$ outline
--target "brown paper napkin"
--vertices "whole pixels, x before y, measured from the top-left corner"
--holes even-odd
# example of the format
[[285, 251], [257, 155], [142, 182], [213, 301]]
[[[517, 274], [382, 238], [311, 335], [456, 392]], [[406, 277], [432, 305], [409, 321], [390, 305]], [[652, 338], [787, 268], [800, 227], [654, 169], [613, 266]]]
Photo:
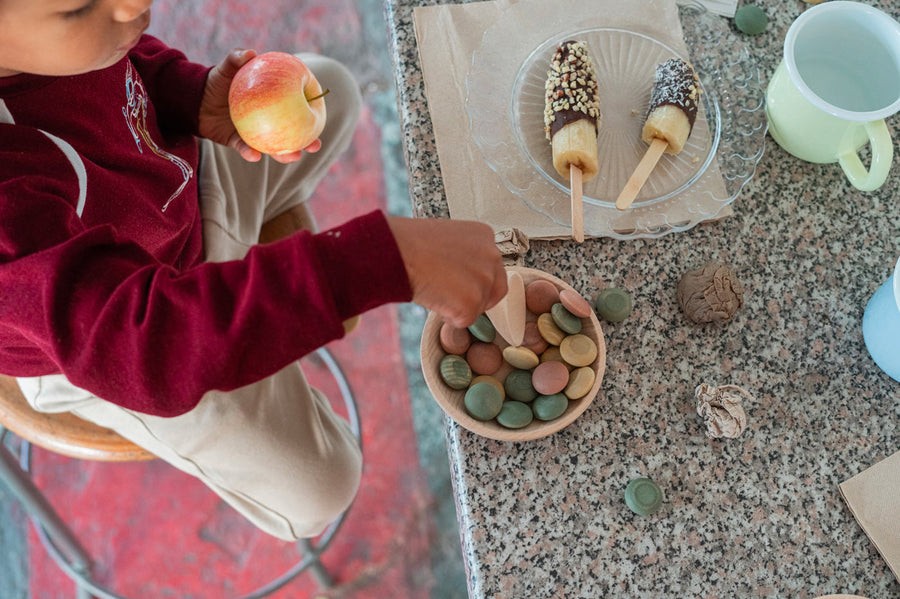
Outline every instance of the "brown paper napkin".
[[900, 450], [889, 457], [839, 485], [840, 492], [851, 512], [877, 549], [896, 577], [900, 580]]
[[[572, 230], [527, 206], [520, 197], [508, 190], [497, 174], [490, 169], [470, 132], [469, 118], [466, 109], [466, 80], [473, 52], [478, 48], [485, 32], [514, 0], [495, 1], [420, 7], [414, 8], [414, 24], [428, 101], [451, 218], [481, 221], [491, 225], [495, 231], [514, 227], [531, 239], [569, 238]], [[583, 5], [591, 15], [602, 15], [602, 27], [638, 28], [686, 54], [675, 0], [596, 0]], [[703, 184], [710, 186], [711, 197], [724, 197], [726, 191], [714, 161], [715, 176], [706, 178]], [[718, 212], [717, 219], [732, 214], [729, 205]], [[678, 215], [673, 215], [672, 222], [678, 222]]]

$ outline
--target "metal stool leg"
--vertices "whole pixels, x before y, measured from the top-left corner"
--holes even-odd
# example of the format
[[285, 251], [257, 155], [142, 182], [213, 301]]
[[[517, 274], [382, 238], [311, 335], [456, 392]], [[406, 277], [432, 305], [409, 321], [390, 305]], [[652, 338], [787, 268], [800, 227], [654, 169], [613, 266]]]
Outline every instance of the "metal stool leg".
[[297, 543], [303, 550], [305, 554], [314, 555], [316, 559], [310, 565], [308, 569], [315, 579], [318, 585], [323, 589], [328, 589], [333, 588], [334, 584], [330, 575], [319, 559], [319, 553], [308, 539], [302, 539]]
[[4, 444], [0, 449], [0, 476], [7, 484], [18, 501], [24, 506], [28, 513], [44, 526], [47, 530], [49, 535], [55, 540], [67, 559], [72, 562], [75, 567], [86, 570], [90, 568], [91, 561], [87, 552], [72, 532], [66, 525], [33, 482], [28, 474], [20, 468], [16, 459], [9, 449]]
[[[66, 561], [72, 569], [89, 577], [92, 561], [87, 551], [33, 482], [25, 465], [19, 464], [28, 458], [30, 446], [26, 441], [22, 440], [21, 457], [18, 461], [13, 453], [2, 441], [6, 431], [0, 427], [0, 477], [7, 485], [18, 500], [28, 513], [40, 534], [53, 542], [58, 549], [60, 558]], [[76, 582], [78, 599], [91, 599], [91, 595]]]

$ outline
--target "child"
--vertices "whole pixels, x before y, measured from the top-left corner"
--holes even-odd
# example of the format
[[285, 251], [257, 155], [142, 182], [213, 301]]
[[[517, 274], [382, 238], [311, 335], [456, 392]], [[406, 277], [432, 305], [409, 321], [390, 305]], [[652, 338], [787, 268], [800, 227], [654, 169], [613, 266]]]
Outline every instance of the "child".
[[39, 411], [67, 411], [112, 429], [202, 480], [263, 530], [288, 541], [317, 534], [350, 504], [360, 480], [361, 458], [348, 426], [305, 380], [296, 360], [344, 333], [342, 321], [387, 302], [415, 301], [462, 327], [506, 294], [506, 278], [490, 227], [473, 222], [404, 219], [371, 212], [324, 233], [294, 230], [313, 226], [303, 203], [351, 138], [361, 99], [348, 70], [329, 58], [300, 55], [329, 93], [326, 131], [307, 150], [273, 160], [249, 148], [236, 133], [228, 115], [227, 92], [234, 73], [255, 53], [237, 50], [212, 69], [188, 62], [183, 55], [146, 34], [152, 0], [0, 0], [0, 371], [17, 377], [27, 398]]

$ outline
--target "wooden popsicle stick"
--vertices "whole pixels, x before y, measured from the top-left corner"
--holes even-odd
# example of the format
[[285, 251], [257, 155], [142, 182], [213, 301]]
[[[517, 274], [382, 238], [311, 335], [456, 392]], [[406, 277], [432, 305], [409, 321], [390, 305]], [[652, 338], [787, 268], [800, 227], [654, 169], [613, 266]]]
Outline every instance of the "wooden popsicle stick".
[[624, 210], [628, 209], [643, 186], [662, 155], [668, 146], [667, 140], [660, 138], [654, 138], [647, 150], [620, 194], [616, 201], [616, 208], [620, 210]]
[[518, 272], [507, 271], [508, 293], [500, 302], [486, 311], [486, 315], [502, 338], [513, 346], [519, 346], [523, 343], [526, 318], [526, 311], [524, 281]]
[[582, 171], [578, 166], [570, 165], [570, 190], [571, 202], [572, 224], [572, 237], [576, 242], [580, 243], [584, 242], [583, 219], [583, 202], [582, 179]]

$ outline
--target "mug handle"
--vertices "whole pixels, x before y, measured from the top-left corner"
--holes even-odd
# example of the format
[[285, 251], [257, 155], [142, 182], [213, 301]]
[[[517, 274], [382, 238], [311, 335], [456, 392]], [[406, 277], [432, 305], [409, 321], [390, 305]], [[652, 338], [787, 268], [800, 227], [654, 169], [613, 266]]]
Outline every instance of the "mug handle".
[[871, 121], [864, 124], [871, 148], [871, 161], [870, 170], [866, 170], [855, 150], [844, 154], [839, 157], [839, 163], [848, 179], [853, 186], [862, 191], [872, 191], [882, 186], [886, 180], [893, 158], [893, 144], [884, 120]]

